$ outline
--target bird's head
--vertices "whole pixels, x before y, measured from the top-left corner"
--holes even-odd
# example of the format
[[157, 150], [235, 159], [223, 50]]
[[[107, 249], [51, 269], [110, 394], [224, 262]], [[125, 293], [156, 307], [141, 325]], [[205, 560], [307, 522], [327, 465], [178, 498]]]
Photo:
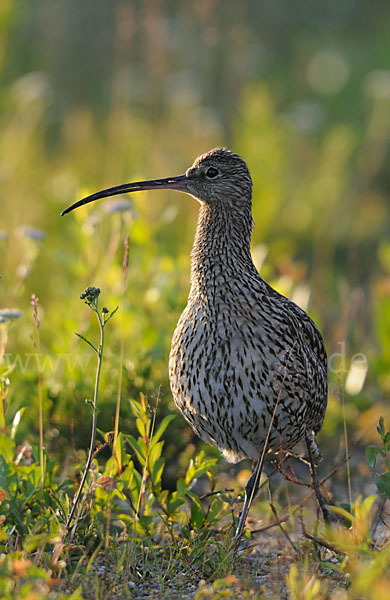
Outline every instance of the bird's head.
[[184, 192], [191, 195], [201, 202], [210, 205], [217, 203], [222, 204], [227, 203], [230, 208], [234, 209], [235, 205], [251, 204], [252, 182], [247, 165], [239, 156], [224, 148], [215, 148], [197, 158], [184, 175], [162, 179], [157, 179], [124, 184], [103, 190], [80, 200], [64, 210], [61, 214], [64, 215], [78, 207], [102, 198], [142, 190], [169, 189]]
[[251, 200], [252, 182], [247, 165], [238, 155], [224, 148], [216, 148], [198, 157], [190, 168], [186, 172], [187, 184], [187, 191], [198, 200], [207, 204], [211, 204], [216, 201], [234, 203], [235, 200]]

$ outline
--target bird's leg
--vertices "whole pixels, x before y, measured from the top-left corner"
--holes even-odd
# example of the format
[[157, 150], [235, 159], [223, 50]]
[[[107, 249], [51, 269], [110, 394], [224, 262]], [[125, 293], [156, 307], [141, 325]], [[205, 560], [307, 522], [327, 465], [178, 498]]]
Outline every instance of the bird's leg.
[[324, 520], [326, 523], [330, 523], [330, 515], [328, 510], [326, 507], [326, 502], [324, 497], [320, 489], [316, 468], [313, 456], [312, 446], [313, 442], [313, 436], [310, 432], [306, 432], [305, 437], [306, 444], [308, 452], [309, 465], [312, 482], [312, 486], [321, 510], [323, 515]]
[[259, 484], [264, 462], [264, 452], [262, 452], [261, 456], [258, 461], [255, 468], [252, 473], [245, 486], [245, 500], [243, 509], [240, 518], [239, 523], [236, 530], [234, 538], [234, 542], [238, 542], [241, 536], [247, 517], [251, 504], [259, 489]]

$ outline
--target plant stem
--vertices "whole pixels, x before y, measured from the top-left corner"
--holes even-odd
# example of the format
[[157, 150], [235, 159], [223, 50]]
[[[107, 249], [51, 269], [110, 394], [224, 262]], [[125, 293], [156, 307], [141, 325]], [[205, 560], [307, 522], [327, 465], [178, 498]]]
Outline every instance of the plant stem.
[[[43, 410], [42, 387], [42, 374], [39, 368], [38, 379], [38, 384], [39, 406], [39, 439], [40, 459], [41, 481], [41, 487], [43, 492], [44, 487], [45, 477], [45, 473], [44, 454], [43, 450], [44, 446], [43, 425]], [[36, 328], [37, 334], [37, 348], [39, 354], [40, 352], [40, 344], [39, 327]]]
[[[42, 389], [43, 385], [42, 378], [42, 372], [39, 364], [38, 369], [38, 392], [39, 414], [39, 441], [40, 463], [40, 479], [42, 494], [42, 498], [43, 496], [45, 479], [45, 466], [44, 453], [43, 416], [43, 404]], [[33, 319], [35, 324], [36, 334], [36, 343], [33, 339], [33, 343], [37, 350], [39, 357], [40, 355], [40, 320], [38, 314], [38, 305], [39, 299], [36, 294], [32, 294], [30, 302], [33, 308]]]
[[[345, 456], [347, 457], [349, 454], [348, 436], [347, 427], [346, 414], [345, 399], [344, 390], [343, 369], [343, 365], [341, 365], [340, 370], [340, 384], [339, 393], [342, 402], [343, 418], [344, 441], [345, 445]], [[348, 491], [349, 502], [350, 508], [352, 505], [352, 499], [351, 480], [350, 465], [348, 460], [346, 464], [347, 473]]]
[[126, 326], [126, 294], [127, 290], [128, 268], [129, 246], [129, 236], [127, 235], [124, 241], [124, 254], [122, 270], [122, 320], [120, 353], [119, 370], [118, 387], [116, 405], [113, 448], [115, 453], [116, 445], [116, 441], [118, 436], [119, 430], [120, 409], [121, 401], [124, 354], [125, 334]]
[[122, 325], [122, 333], [120, 349], [119, 372], [118, 385], [115, 416], [114, 435], [113, 447], [115, 452], [116, 445], [116, 441], [118, 436], [119, 430], [120, 409], [121, 403], [122, 382], [123, 374], [124, 350], [125, 334], [124, 336], [125, 323], [125, 306], [123, 306]]
[[74, 500], [73, 505], [66, 524], [68, 531], [81, 496], [82, 492], [90, 467], [93, 457], [97, 426], [97, 409], [98, 393], [104, 346], [104, 337], [105, 315], [102, 321], [98, 310], [95, 311], [99, 322], [100, 330], [100, 342], [99, 349], [97, 353], [97, 366], [95, 382], [93, 405], [92, 425], [91, 438], [89, 452], [83, 476], [78, 490]]
[[1, 417], [3, 428], [3, 434], [7, 436], [6, 415], [6, 406], [7, 388], [5, 382], [5, 378], [0, 379], [1, 398], [1, 402], [2, 418]]

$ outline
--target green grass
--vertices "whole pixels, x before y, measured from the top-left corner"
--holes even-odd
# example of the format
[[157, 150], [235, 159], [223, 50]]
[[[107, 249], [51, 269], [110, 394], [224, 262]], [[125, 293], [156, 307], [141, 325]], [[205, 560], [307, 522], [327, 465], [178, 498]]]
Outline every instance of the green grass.
[[[163, 438], [176, 419], [174, 414], [159, 418], [160, 395], [152, 406], [141, 393], [141, 400], [131, 400], [130, 405], [137, 432], [136, 436], [121, 431], [105, 433], [95, 426], [99, 412], [100, 374], [102, 370], [106, 325], [116, 313], [98, 305], [100, 290], [89, 287], [81, 296], [95, 315], [100, 327], [100, 344], [77, 334], [98, 357], [93, 399], [86, 402], [91, 412], [92, 430], [89, 455], [85, 467], [74, 465], [84, 473], [79, 485], [59, 472], [59, 463], [49, 457], [42, 444], [17, 446], [15, 440], [23, 414], [18, 412], [9, 431], [5, 408], [10, 380], [2, 376], [3, 431], [0, 435], [0, 546], [1, 598], [119, 597], [124, 598], [144, 594], [161, 598], [185, 598], [190, 594], [196, 599], [235, 597], [249, 598], [277, 597], [288, 592], [290, 598], [325, 599], [373, 597], [384, 599], [390, 579], [389, 547], [384, 536], [375, 535], [385, 504], [375, 509], [376, 496], [358, 497], [353, 504], [336, 504], [332, 510], [339, 515], [339, 522], [329, 527], [317, 519], [308, 501], [313, 491], [300, 502], [293, 498], [296, 475], [286, 477], [282, 488], [267, 501], [262, 493], [261, 511], [255, 519], [263, 523], [261, 536], [252, 540], [248, 527], [239, 549], [232, 542], [237, 520], [237, 502], [232, 490], [218, 489], [217, 458], [208, 458], [203, 451], [191, 459], [183, 476], [177, 479], [174, 491], [163, 487], [166, 464]], [[390, 435], [382, 417], [377, 430], [382, 445], [371, 445], [365, 450], [370, 467], [383, 468], [374, 481], [385, 499], [390, 497], [389, 464]], [[33, 316], [38, 330], [37, 303], [35, 299]], [[96, 431], [100, 434], [101, 444], [95, 444]], [[108, 449], [111, 457], [104, 460], [103, 451]], [[297, 479], [305, 489], [311, 485]], [[329, 478], [339, 472], [336, 467]]]

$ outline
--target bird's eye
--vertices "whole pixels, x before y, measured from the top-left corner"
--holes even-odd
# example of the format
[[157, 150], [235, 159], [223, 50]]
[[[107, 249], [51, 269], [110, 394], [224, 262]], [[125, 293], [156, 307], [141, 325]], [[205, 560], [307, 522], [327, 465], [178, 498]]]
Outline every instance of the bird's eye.
[[214, 167], [209, 167], [206, 172], [206, 176], [209, 178], [215, 178], [219, 173], [218, 169], [217, 169]]

